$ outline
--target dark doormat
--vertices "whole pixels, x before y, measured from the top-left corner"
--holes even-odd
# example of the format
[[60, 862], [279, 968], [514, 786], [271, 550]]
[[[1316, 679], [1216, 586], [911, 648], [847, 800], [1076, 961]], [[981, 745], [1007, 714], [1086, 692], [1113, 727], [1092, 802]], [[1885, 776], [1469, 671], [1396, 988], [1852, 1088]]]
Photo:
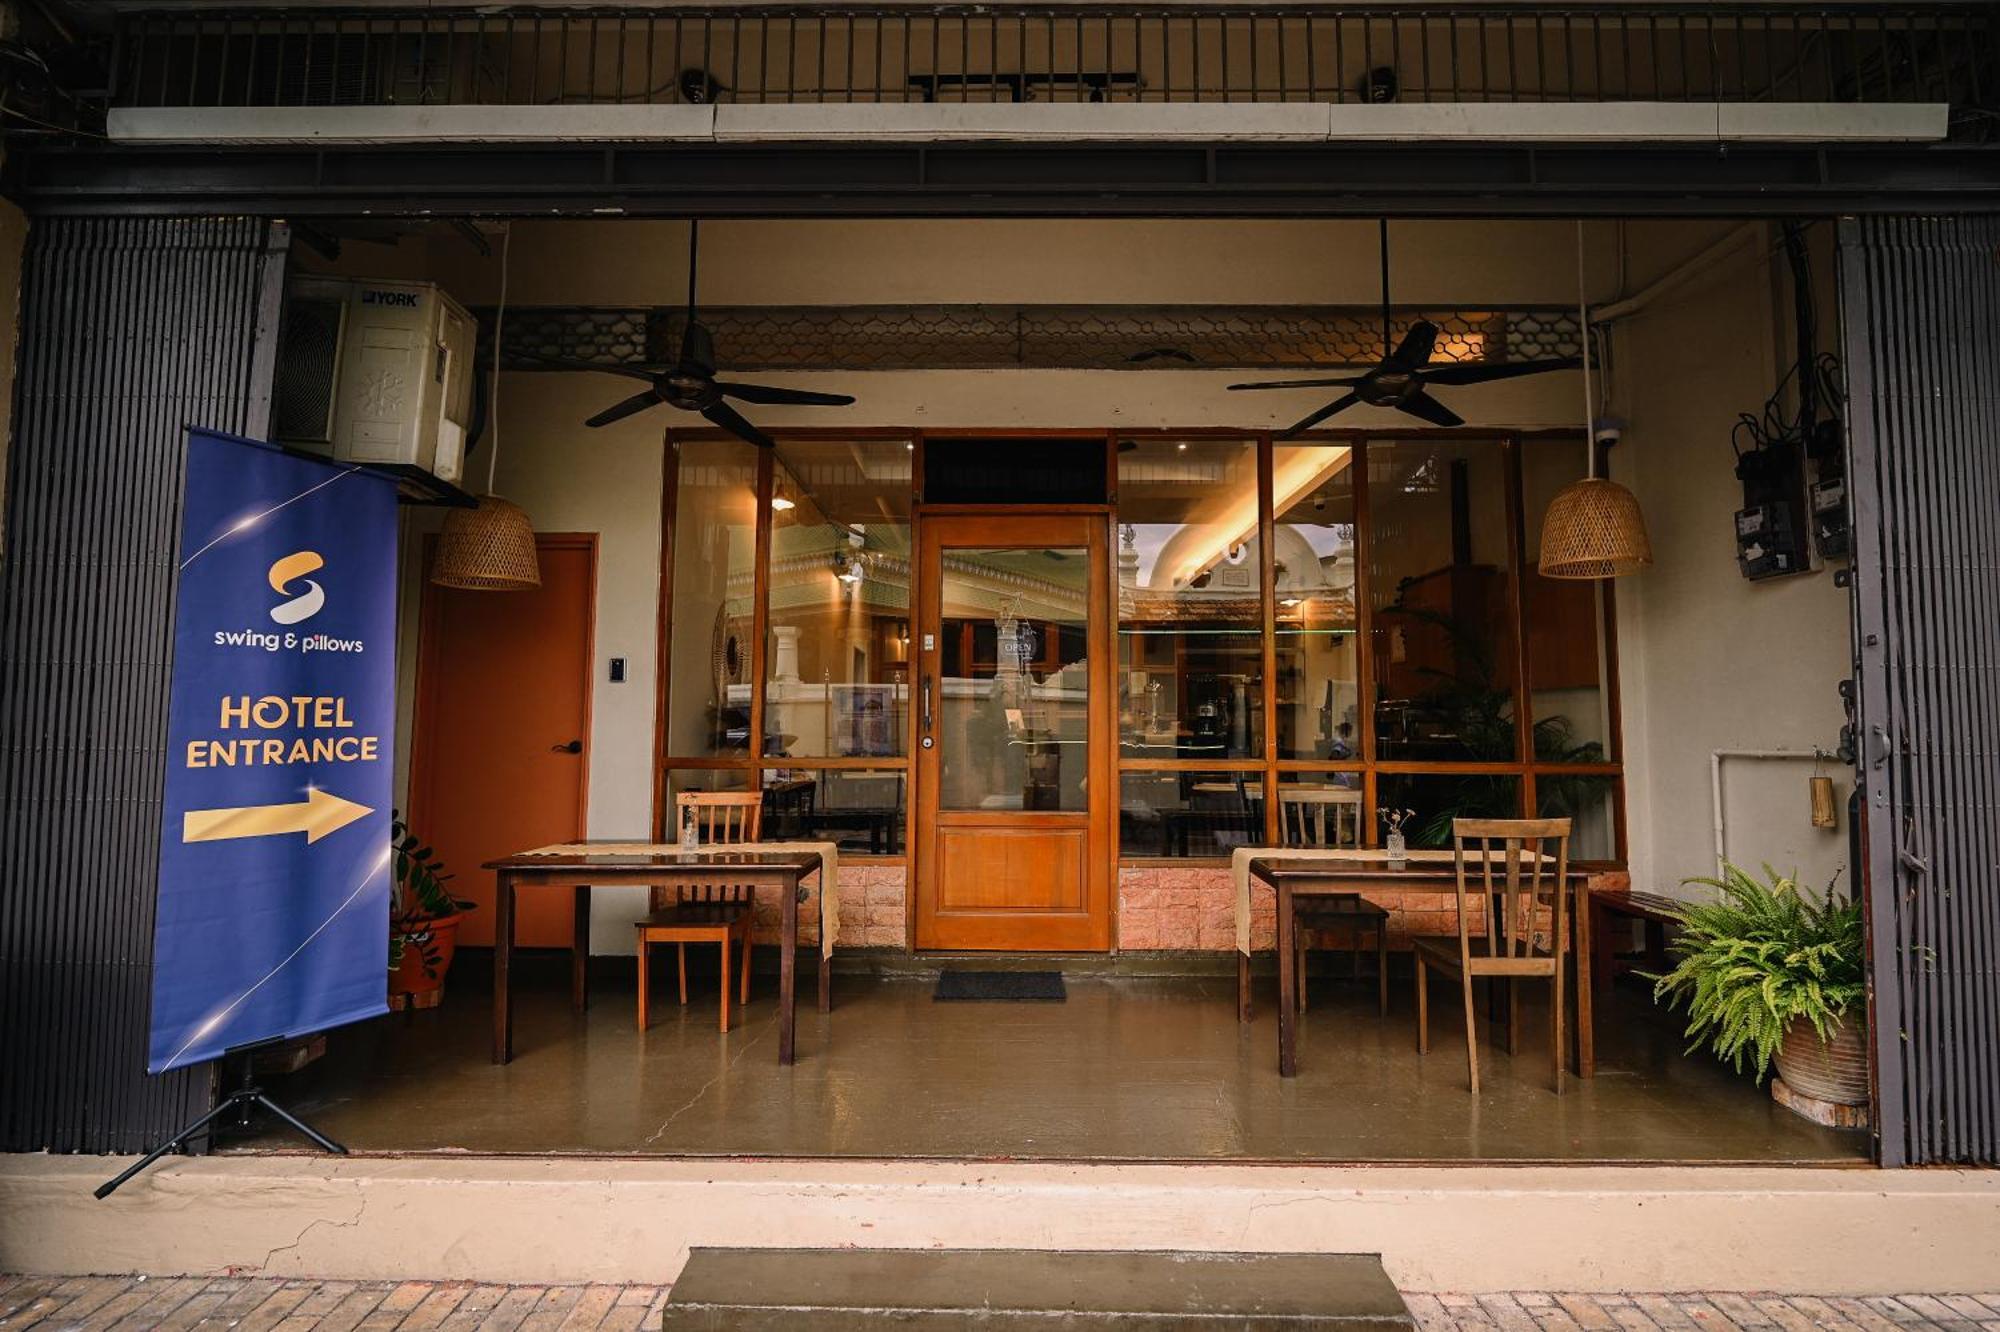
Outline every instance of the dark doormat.
[[935, 1002], [1066, 1002], [1066, 991], [1062, 973], [1054, 971], [1015, 971], [949, 970], [940, 974], [933, 996]]

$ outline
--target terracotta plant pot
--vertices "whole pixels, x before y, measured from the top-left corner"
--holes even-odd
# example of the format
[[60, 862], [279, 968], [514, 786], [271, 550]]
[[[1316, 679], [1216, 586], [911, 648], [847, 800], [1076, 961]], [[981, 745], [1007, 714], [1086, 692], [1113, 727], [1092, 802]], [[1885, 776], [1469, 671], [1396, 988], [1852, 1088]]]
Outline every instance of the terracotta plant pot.
[[1840, 1105], [1863, 1105], [1869, 1100], [1869, 1068], [1865, 1037], [1866, 1029], [1865, 1014], [1858, 1010], [1850, 1012], [1835, 1031], [1832, 1040], [1823, 1043], [1810, 1021], [1796, 1017], [1788, 1027], [1774, 1059], [1779, 1077], [1791, 1090], [1811, 1098]]
[[[426, 921], [414, 928], [397, 930], [405, 943], [399, 964], [390, 976], [389, 997], [391, 1009], [436, 1007], [441, 1001], [443, 984], [455, 952], [457, 930], [463, 918], [462, 913]], [[425, 958], [426, 949], [435, 957], [434, 965], [426, 969]]]

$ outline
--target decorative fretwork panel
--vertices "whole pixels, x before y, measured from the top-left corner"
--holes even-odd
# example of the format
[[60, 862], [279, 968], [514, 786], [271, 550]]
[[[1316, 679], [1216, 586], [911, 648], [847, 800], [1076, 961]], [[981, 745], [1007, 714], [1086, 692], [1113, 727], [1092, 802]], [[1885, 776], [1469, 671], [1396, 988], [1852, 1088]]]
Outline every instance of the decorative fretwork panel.
[[[1382, 313], [1374, 308], [1297, 306], [1185, 307], [940, 305], [865, 307], [713, 307], [701, 311], [723, 366], [733, 370], [836, 369], [871, 370], [1020, 368], [1068, 369], [1329, 368], [1371, 366], [1383, 353]], [[670, 362], [679, 344], [685, 316], [678, 310], [639, 308], [517, 308], [506, 314], [503, 364], [514, 369], [543, 369], [548, 358], [640, 365]], [[1392, 313], [1390, 337], [1398, 340], [1416, 318], [1429, 319], [1440, 327], [1435, 361], [1483, 362], [1578, 356], [1581, 345], [1574, 311], [1532, 308], [1468, 311], [1398, 309]]]

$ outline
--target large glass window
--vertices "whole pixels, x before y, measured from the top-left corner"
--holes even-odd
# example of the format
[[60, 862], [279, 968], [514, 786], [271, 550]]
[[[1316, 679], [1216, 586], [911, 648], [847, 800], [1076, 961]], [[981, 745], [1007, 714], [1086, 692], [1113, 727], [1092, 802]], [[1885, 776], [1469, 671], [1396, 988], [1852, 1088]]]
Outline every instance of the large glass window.
[[1120, 804], [1121, 850], [1127, 856], [1208, 859], [1227, 857], [1235, 847], [1265, 845], [1263, 772], [1241, 770], [1128, 770], [1121, 775]]
[[1523, 613], [1535, 760], [1539, 763], [1598, 763], [1610, 756], [1609, 692], [1605, 677], [1605, 585], [1599, 580], [1543, 578], [1535, 569], [1543, 519], [1555, 493], [1584, 474], [1587, 462], [1579, 442], [1571, 439], [1524, 441], [1521, 450], [1524, 524], [1525, 528]]
[[757, 471], [757, 448], [736, 440], [683, 440], [670, 449], [669, 465], [675, 468], [670, 629], [666, 642], [665, 754], [671, 758], [748, 756], [751, 719]]
[[[1453, 844], [1452, 822], [1459, 818], [1522, 818], [1520, 777], [1511, 774], [1430, 772], [1421, 773], [1389, 772], [1377, 775], [1378, 823], [1382, 812], [1393, 811], [1404, 814], [1403, 830], [1410, 848], [1443, 849]], [[1383, 830], [1378, 826], [1375, 839], [1379, 843]]]
[[[1408, 432], [1390, 438], [1138, 435], [1117, 441], [1114, 526], [1121, 849], [1124, 856], [1219, 860], [1241, 845], [1379, 846], [1383, 810], [1408, 810], [1413, 845], [1447, 845], [1452, 817], [1573, 817], [1575, 858], [1609, 860], [1621, 845], [1610, 590], [1602, 583], [1542, 579], [1532, 569], [1548, 499], [1582, 470], [1581, 440]], [[912, 490], [921, 445], [905, 438], [846, 439], [786, 439], [769, 456], [735, 440], [685, 439], [672, 448], [670, 621], [666, 624], [662, 747], [669, 799], [681, 789], [761, 789], [767, 838], [829, 838], [857, 855], [906, 855], [910, 765]], [[944, 572], [939, 710], [950, 744], [941, 767], [945, 808], [1084, 808], [1088, 562], [1082, 549], [950, 551]], [[755, 559], [760, 517], [770, 533], [765, 561]], [[752, 648], [762, 612], [762, 679]]]
[[1375, 685], [1375, 756], [1382, 761], [1493, 762], [1519, 759], [1514, 692], [1516, 681], [1506, 449], [1502, 441], [1451, 437], [1371, 443], [1368, 450], [1369, 577], [1373, 619], [1371, 646]]
[[1125, 440], [1118, 445], [1117, 596], [1121, 752], [1131, 758], [1209, 760], [1262, 756], [1262, 603], [1257, 444], [1253, 439]]
[[912, 454], [906, 441], [811, 441], [782, 441], [776, 451], [770, 503], [772, 511], [765, 708], [767, 758], [904, 756], [910, 643], [910, 498]]
[[1361, 756], [1356, 602], [1355, 445], [1315, 444], [1275, 446], [1273, 460], [1274, 531], [1272, 571], [1276, 598], [1276, 725], [1278, 758], [1357, 762]]

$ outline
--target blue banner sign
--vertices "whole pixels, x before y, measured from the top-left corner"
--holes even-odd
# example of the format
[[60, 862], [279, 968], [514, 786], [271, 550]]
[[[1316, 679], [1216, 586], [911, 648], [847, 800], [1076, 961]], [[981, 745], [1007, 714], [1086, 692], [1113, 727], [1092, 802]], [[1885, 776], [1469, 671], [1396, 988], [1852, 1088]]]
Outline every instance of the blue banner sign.
[[194, 429], [188, 439], [161, 848], [148, 1067], [154, 1073], [215, 1058], [227, 1050], [269, 1039], [315, 1032], [385, 1011], [394, 720], [397, 517], [394, 481], [352, 466], [293, 455], [267, 444]]

